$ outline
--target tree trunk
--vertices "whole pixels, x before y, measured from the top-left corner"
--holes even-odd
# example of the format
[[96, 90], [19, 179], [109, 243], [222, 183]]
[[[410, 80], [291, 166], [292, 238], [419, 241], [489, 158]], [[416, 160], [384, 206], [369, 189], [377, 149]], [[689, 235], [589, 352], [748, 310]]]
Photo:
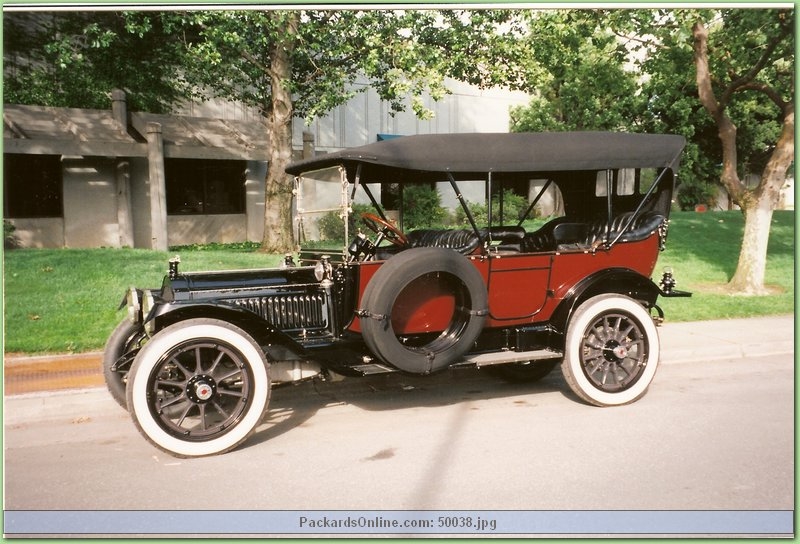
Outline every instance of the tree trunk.
[[292, 223], [292, 193], [293, 185], [291, 177], [285, 174], [285, 168], [292, 160], [292, 129], [293, 107], [291, 92], [288, 85], [292, 77], [291, 55], [293, 51], [298, 20], [296, 12], [280, 14], [276, 12], [277, 16], [285, 15], [285, 31], [276, 42], [270, 56], [271, 100], [271, 113], [269, 126], [270, 146], [270, 157], [265, 183], [264, 233], [261, 247], [263, 251], [273, 253], [284, 253], [293, 250]]
[[732, 293], [750, 295], [763, 294], [769, 236], [773, 211], [779, 201], [780, 189], [785, 179], [786, 172], [794, 159], [794, 109], [792, 104], [783, 104], [783, 123], [781, 135], [762, 175], [758, 188], [754, 191], [749, 190], [739, 177], [737, 170], [736, 127], [725, 111], [727, 104], [719, 102], [713, 91], [707, 51], [708, 32], [704, 25], [698, 22], [693, 27], [695, 68], [700, 102], [716, 122], [723, 153], [721, 180], [733, 200], [741, 209], [745, 218], [745, 227], [737, 268], [728, 286]]
[[745, 230], [736, 271], [728, 286], [734, 293], [749, 294], [762, 294], [766, 291], [764, 287], [768, 242], [773, 212], [780, 199], [780, 189], [785, 180], [786, 172], [794, 160], [794, 116], [793, 105], [788, 105], [783, 120], [782, 132], [775, 148], [762, 174], [761, 181], [749, 206], [743, 209], [745, 216]]

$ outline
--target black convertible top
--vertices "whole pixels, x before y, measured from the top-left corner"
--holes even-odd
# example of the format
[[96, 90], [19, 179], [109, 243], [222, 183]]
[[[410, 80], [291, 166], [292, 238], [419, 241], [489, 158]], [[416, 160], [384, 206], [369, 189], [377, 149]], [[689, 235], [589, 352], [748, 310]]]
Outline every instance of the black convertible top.
[[343, 164], [350, 171], [356, 166], [362, 164], [362, 181], [403, 181], [402, 172], [414, 171], [433, 174], [450, 173], [456, 178], [464, 179], [473, 175], [491, 172], [510, 173], [591, 170], [627, 168], [668, 168], [677, 172], [681, 152], [686, 140], [679, 135], [608, 132], [551, 132], [547, 133], [476, 133], [420, 135], [406, 136], [339, 151], [292, 163], [286, 168], [286, 172], [293, 175]]

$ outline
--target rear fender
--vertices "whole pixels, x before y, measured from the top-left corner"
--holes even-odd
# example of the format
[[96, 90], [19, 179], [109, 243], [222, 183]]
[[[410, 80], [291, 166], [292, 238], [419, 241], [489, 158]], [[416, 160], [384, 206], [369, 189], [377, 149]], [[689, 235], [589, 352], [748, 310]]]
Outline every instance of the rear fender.
[[566, 332], [566, 328], [572, 314], [586, 300], [600, 294], [615, 293], [627, 296], [642, 303], [647, 309], [654, 307], [660, 291], [659, 287], [649, 278], [629, 269], [608, 269], [589, 276], [568, 290], [551, 318], [551, 324], [563, 336]]

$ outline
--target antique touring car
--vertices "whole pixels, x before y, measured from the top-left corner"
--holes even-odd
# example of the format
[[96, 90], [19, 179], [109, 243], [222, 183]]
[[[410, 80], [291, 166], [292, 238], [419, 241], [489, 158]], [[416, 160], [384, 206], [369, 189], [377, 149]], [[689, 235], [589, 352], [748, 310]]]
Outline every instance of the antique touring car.
[[[656, 283], [650, 278], [666, 240], [671, 199], [684, 138], [672, 135], [583, 132], [579, 133], [410, 135], [292, 163], [286, 172], [294, 176], [296, 237], [301, 249], [278, 268], [219, 272], [183, 272], [174, 258], [160, 289], [131, 289], [127, 296], [128, 316], [109, 338], [103, 365], [111, 395], [130, 410], [136, 426], [151, 443], [173, 455], [189, 457], [222, 453], [236, 447], [253, 432], [266, 412], [272, 386], [306, 379], [397, 372], [426, 375], [452, 367], [479, 366], [506, 380], [536, 381], [560, 364], [566, 383], [581, 400], [599, 406], [623, 405], [642, 398], [654, 377], [660, 356], [656, 323], [663, 318], [657, 297], [690, 295], [676, 290], [669, 270]], [[421, 201], [407, 198], [415, 187], [435, 196], [436, 208], [455, 211], [430, 215], [428, 224], [420, 220]]]

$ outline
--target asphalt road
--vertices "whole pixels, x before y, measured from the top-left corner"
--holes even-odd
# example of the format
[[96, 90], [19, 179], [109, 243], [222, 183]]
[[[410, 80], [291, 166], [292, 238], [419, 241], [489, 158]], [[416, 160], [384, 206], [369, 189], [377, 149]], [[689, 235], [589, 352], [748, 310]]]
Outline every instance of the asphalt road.
[[477, 370], [457, 370], [428, 378], [391, 375], [327, 384], [308, 383], [275, 391], [268, 418], [250, 440], [237, 450], [221, 456], [189, 460], [173, 458], [149, 445], [137, 432], [128, 415], [101, 390], [94, 391], [97, 400], [77, 418], [7, 422], [5, 432], [5, 510], [330, 510], [471, 510], [647, 510], [794, 509], [794, 366], [792, 354], [702, 362], [662, 364], [648, 395], [630, 406], [602, 409], [584, 405], [569, 393], [558, 370], [536, 385], [508, 385]]

